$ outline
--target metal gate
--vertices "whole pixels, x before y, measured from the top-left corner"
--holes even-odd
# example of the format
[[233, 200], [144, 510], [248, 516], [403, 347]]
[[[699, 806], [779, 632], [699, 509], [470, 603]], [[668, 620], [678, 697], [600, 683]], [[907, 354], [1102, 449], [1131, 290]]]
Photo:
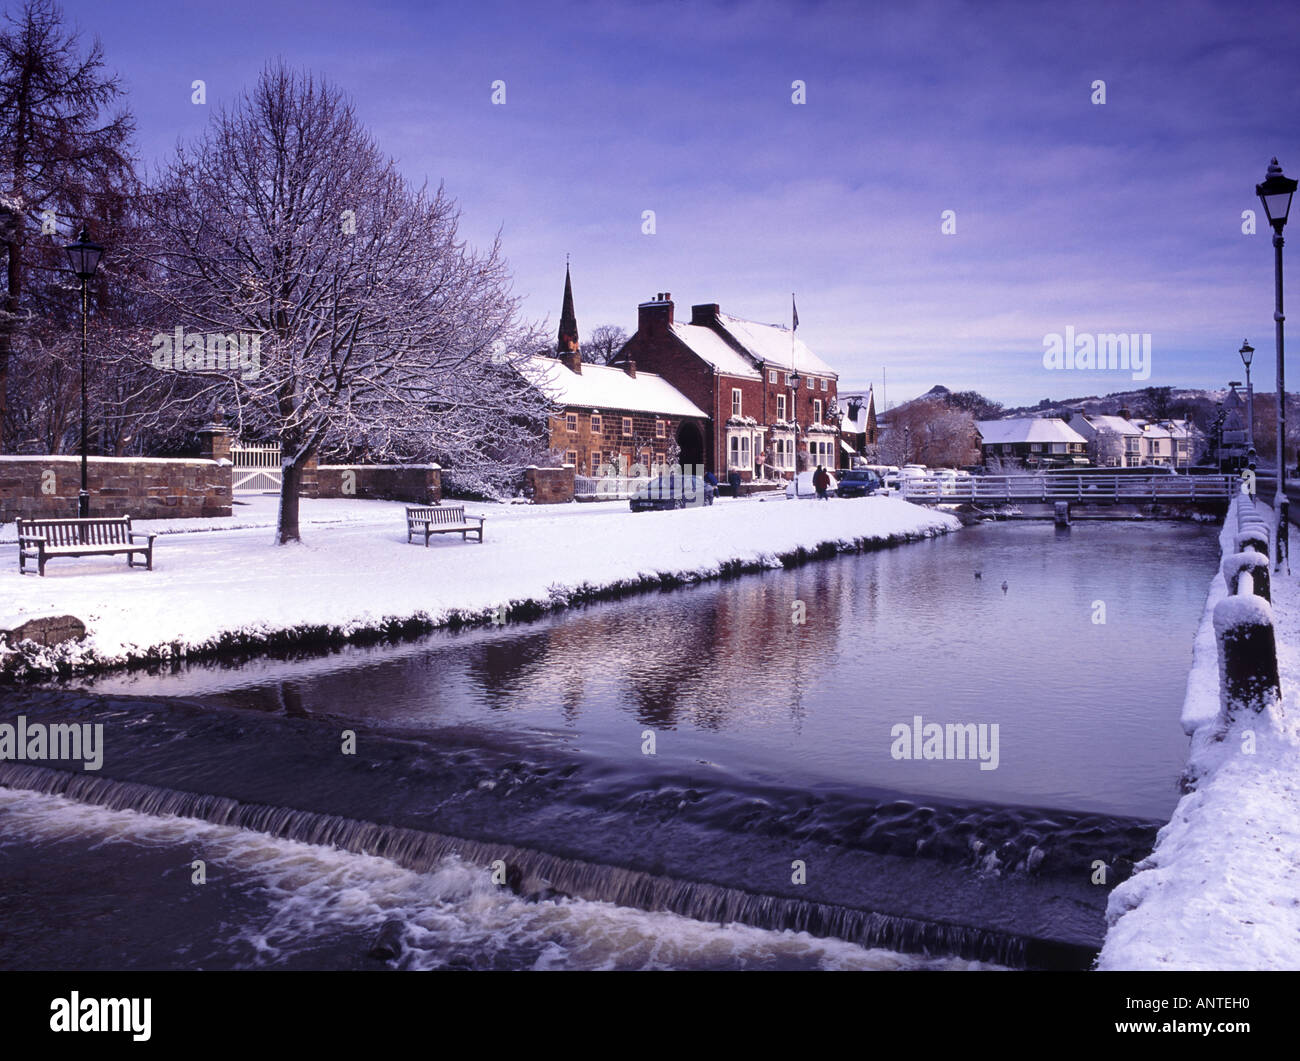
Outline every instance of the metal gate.
[[233, 491], [246, 493], [263, 492], [280, 492], [282, 479], [281, 447], [277, 445], [233, 445], [231, 451], [231, 459], [233, 466]]

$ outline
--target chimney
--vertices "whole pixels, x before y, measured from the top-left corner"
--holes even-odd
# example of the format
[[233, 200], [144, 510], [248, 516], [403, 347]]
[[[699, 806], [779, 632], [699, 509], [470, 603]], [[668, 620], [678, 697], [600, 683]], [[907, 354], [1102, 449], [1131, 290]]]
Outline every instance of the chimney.
[[659, 292], [654, 300], [638, 304], [638, 334], [665, 333], [674, 322], [674, 307], [670, 293]]
[[636, 378], [636, 364], [635, 360], [627, 359], [624, 364], [624, 369], [628, 376], [632, 378]]
[[568, 369], [576, 374], [581, 374], [581, 357], [580, 352], [576, 350], [562, 352], [559, 356], [559, 359]]
[[1119, 411], [1119, 415], [1125, 420], [1127, 421], [1131, 419], [1131, 411], [1127, 408], [1121, 408]]
[[695, 325], [709, 326], [716, 322], [720, 311], [720, 304], [708, 304], [693, 305], [691, 323]]

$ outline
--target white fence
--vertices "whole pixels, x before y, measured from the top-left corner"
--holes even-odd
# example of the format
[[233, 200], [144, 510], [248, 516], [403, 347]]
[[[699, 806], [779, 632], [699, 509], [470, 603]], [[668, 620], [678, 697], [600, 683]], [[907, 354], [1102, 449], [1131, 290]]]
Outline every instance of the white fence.
[[231, 450], [231, 459], [233, 466], [233, 493], [277, 492], [281, 489], [282, 475], [281, 446], [277, 445], [234, 445]]
[[1209, 501], [1229, 499], [1240, 489], [1240, 479], [1230, 475], [1098, 475], [1022, 474], [948, 479], [935, 476], [905, 476], [900, 479], [900, 493], [906, 500], [950, 504], [969, 502], [1025, 501], [1132, 502], [1163, 500]]
[[650, 477], [633, 477], [603, 476], [597, 477], [575, 476], [575, 497], [601, 501], [629, 500], [635, 487], [650, 483]]

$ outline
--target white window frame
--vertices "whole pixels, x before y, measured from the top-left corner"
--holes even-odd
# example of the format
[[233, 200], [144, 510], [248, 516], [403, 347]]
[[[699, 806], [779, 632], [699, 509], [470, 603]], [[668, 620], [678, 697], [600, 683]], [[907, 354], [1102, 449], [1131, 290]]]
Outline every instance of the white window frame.
[[743, 415], [743, 407], [742, 392], [740, 388], [732, 388], [732, 400], [731, 398], [732, 410], [731, 415], [735, 417], [739, 417]]
[[576, 450], [567, 450], [565, 456], [565, 465], [572, 465], [576, 469], [578, 466], [578, 454]]
[[774, 369], [770, 369], [768, 379], [769, 384], [776, 384], [778, 381], [778, 371]]
[[822, 403], [820, 399], [813, 399], [813, 423], [822, 423]]
[[573, 432], [577, 431], [577, 413], [565, 413], [565, 426], [567, 431]]
[[828, 378], [821, 378], [820, 383], [820, 389], [823, 393], [828, 391]]
[[787, 411], [787, 396], [784, 394], [779, 394], [776, 396], [777, 412], [777, 420], [786, 421]]
[[656, 438], [666, 438], [666, 422], [661, 419], [656, 419], [655, 426]]
[[603, 434], [602, 427], [603, 423], [601, 414], [597, 413], [593, 413], [591, 416], [591, 432], [594, 434]]
[[622, 437], [629, 438], [633, 435], [633, 417], [622, 417]]

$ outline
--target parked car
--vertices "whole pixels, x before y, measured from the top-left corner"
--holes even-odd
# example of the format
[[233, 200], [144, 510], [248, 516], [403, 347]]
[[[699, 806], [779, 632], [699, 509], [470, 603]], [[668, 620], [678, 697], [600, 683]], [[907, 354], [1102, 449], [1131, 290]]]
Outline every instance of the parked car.
[[718, 489], [701, 477], [676, 474], [658, 477], [637, 485], [634, 489], [629, 503], [632, 511], [641, 511], [649, 509], [668, 509], [694, 506], [713, 505]]
[[869, 496], [884, 488], [881, 478], [877, 472], [871, 469], [860, 468], [843, 471], [839, 479], [836, 493], [838, 497], [856, 497]]
[[951, 494], [955, 493], [955, 488], [958, 476], [954, 470], [941, 468], [933, 470], [931, 474], [937, 484], [941, 494]]
[[913, 479], [921, 479], [925, 478], [929, 475], [929, 471], [926, 466], [917, 464], [906, 464], [899, 470], [897, 478], [897, 489], [901, 491], [904, 487], [905, 481]]
[[[798, 473], [798, 498], [803, 499], [816, 499], [817, 495], [812, 481], [815, 471], [809, 470]], [[836, 494], [838, 487], [838, 481], [835, 475], [828, 471], [827, 473], [829, 480], [828, 493], [832, 495]], [[796, 495], [795, 481], [791, 480], [785, 487], [785, 496], [789, 499], [794, 499]]]

